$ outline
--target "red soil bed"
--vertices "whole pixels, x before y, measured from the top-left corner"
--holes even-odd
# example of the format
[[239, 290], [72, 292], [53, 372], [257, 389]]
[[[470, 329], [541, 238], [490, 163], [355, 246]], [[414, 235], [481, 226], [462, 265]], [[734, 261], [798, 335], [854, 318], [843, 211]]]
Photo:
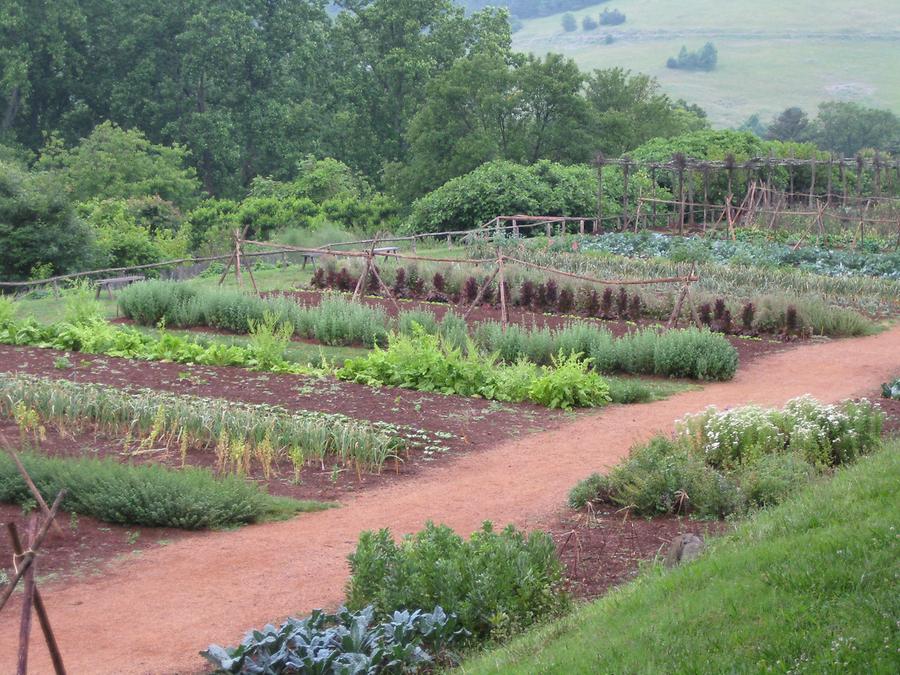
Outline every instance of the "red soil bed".
[[673, 516], [661, 516], [651, 519], [630, 517], [625, 511], [608, 510], [589, 514], [582, 512], [569, 512], [561, 516], [550, 528], [561, 560], [565, 567], [570, 590], [577, 598], [590, 599], [603, 595], [610, 587], [629, 581], [637, 575], [641, 563], [657, 556], [664, 557], [669, 543], [678, 535], [690, 532], [706, 538], [724, 532], [729, 526], [723, 521], [703, 521]]

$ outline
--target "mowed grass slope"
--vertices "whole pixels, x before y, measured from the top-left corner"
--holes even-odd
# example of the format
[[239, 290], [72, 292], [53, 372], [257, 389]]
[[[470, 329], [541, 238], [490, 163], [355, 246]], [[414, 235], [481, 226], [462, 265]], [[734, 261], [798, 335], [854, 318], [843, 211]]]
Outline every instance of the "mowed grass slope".
[[[766, 122], [786, 107], [797, 105], [814, 115], [817, 104], [825, 100], [847, 100], [900, 112], [900, 8], [897, 0], [865, 0], [854, 3], [837, 0], [792, 3], [775, 0], [718, 0], [714, 3], [697, 0], [613, 0], [574, 12], [579, 30], [567, 34], [561, 27], [561, 14], [524, 22], [524, 28], [512, 36], [515, 49], [533, 53], [560, 52], [575, 59], [583, 69], [622, 67], [656, 76], [668, 94], [703, 106], [715, 126], [738, 126], [755, 112]], [[694, 50], [708, 41], [712, 41], [719, 51], [719, 68], [709, 73], [666, 69], [666, 59], [677, 54], [683, 44]], [[581, 20], [588, 13], [596, 18], [604, 8], [616, 8], [626, 14], [626, 23], [616, 26], [601, 26], [590, 32], [582, 31]], [[611, 45], [603, 44], [607, 33], [616, 39]]]
[[718, 542], [700, 560], [667, 573], [657, 569], [570, 615], [463, 665], [464, 673], [646, 673], [805, 672], [892, 673], [900, 671], [900, 596], [895, 589], [900, 566], [900, 522], [897, 493], [900, 482], [900, 442], [894, 441], [880, 452], [838, 472], [833, 479], [812, 486], [779, 507], [761, 513]]

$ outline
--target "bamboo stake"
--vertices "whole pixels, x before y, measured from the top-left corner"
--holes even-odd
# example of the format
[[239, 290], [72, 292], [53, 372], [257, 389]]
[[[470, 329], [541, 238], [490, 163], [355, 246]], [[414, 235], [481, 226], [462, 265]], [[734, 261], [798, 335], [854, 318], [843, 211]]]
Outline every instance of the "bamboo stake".
[[503, 263], [504, 257], [498, 249], [498, 256], [497, 260], [499, 281], [501, 308], [501, 324], [504, 331], [506, 330], [509, 320], [508, 314]]
[[30, 547], [30, 551], [25, 552], [15, 575], [4, 590], [2, 595], [0, 595], [0, 610], [2, 610], [19, 581], [31, 565], [34, 559], [36, 553], [42, 544], [49, 530], [50, 524], [55, 516], [62, 500], [67, 491], [63, 488], [57, 496], [51, 507], [51, 519], [44, 522]]
[[[48, 613], [39, 590], [34, 588], [34, 606], [48, 648], [56, 675], [65, 675], [65, 669], [59, 648], [50, 624]], [[24, 552], [15, 523], [7, 523], [7, 529], [10, 537], [13, 550], [16, 556], [23, 556]]]
[[[32, 610], [35, 591], [34, 570], [35, 564], [30, 564], [25, 572], [24, 577], [24, 592], [21, 613], [17, 665], [17, 675], [27, 675], [28, 668], [27, 666], [32, 619]], [[36, 527], [36, 515], [32, 514], [29, 526], [29, 542], [33, 543]]]

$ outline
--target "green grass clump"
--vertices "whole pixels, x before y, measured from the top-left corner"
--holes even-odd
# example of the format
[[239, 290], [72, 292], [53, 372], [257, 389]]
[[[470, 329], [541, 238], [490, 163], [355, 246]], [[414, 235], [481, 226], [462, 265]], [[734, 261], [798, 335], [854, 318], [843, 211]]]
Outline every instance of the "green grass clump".
[[569, 504], [579, 509], [593, 501], [609, 503], [649, 516], [662, 513], [690, 513], [703, 517], [720, 517], [778, 503], [814, 478], [839, 465], [851, 462], [879, 445], [884, 415], [868, 401], [847, 401], [839, 405], [824, 405], [806, 396], [790, 400], [782, 410], [749, 406], [723, 411], [710, 407], [703, 413], [688, 416], [678, 423], [675, 438], [658, 437], [632, 449], [628, 457], [605, 475], [594, 474], [577, 485], [570, 493]]
[[[216, 478], [209, 470], [190, 468], [172, 470], [156, 465], [124, 465], [113, 460], [54, 458], [24, 452], [20, 458], [38, 489], [49, 503], [64, 488], [68, 491], [62, 505], [64, 509], [111, 523], [189, 529], [217, 528], [284, 517], [293, 513], [328, 508], [325, 504], [272, 497], [253, 485], [234, 477]], [[0, 502], [27, 504], [33, 503], [33, 497], [10, 456], [4, 453], [0, 457]]]
[[557, 329], [543, 328], [528, 329], [514, 324], [505, 328], [497, 322], [482, 322], [476, 327], [473, 340], [482, 351], [497, 355], [503, 362], [512, 363], [523, 357], [537, 364], [548, 365], [560, 353], [581, 353], [589, 356], [594, 368], [600, 372], [657, 375], [705, 380], [727, 380], [732, 378], [738, 365], [738, 355], [733, 346], [721, 335], [707, 329], [687, 328], [660, 332], [654, 329], [639, 330], [614, 339], [608, 330], [585, 323], [572, 323]]
[[460, 671], [472, 675], [484, 673], [722, 673], [726, 672], [893, 673], [897, 670], [900, 641], [896, 621], [900, 608], [896, 587], [898, 544], [896, 528], [896, 486], [900, 478], [900, 442], [894, 440], [882, 451], [836, 472], [833, 479], [809, 485], [778, 506], [757, 513], [732, 534], [714, 543], [701, 559], [667, 572], [656, 566], [635, 581], [561, 619], [464, 663]]
[[562, 588], [563, 572], [553, 540], [547, 533], [536, 531], [527, 535], [511, 525], [497, 533], [488, 522], [467, 541], [445, 526], [428, 522], [423, 530], [396, 543], [388, 529], [363, 532], [354, 553], [349, 556], [351, 576], [347, 589], [347, 605], [352, 609], [372, 605], [380, 616], [405, 608], [438, 606], [458, 616], [460, 625], [478, 638], [509, 636], [515, 631], [557, 614], [568, 607], [569, 601]]

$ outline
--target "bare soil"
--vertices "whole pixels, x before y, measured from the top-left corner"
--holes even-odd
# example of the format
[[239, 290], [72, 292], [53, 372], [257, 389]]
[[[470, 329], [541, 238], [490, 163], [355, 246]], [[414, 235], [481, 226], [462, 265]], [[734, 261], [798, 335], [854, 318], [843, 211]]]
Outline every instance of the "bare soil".
[[[504, 440], [481, 452], [460, 454], [411, 480], [360, 492], [339, 509], [301, 515], [288, 521], [186, 538], [112, 565], [103, 577], [46, 585], [43, 592], [70, 672], [150, 673], [191, 672], [203, 666], [196, 652], [211, 642], [235, 644], [247, 629], [321, 606], [332, 607], [340, 603], [348, 572], [345, 560], [363, 530], [388, 527], [397, 535], [418, 530], [427, 519], [444, 523], [465, 535], [478, 528], [483, 520], [549, 529], [559, 522], [566, 494], [573, 484], [592, 471], [603, 470], [621, 459], [632, 445], [659, 432], [670, 432], [673, 420], [713, 403], [721, 407], [747, 404], [782, 405], [788, 399], [808, 392], [826, 402], [867, 395], [880, 383], [900, 370], [900, 326], [877, 336], [802, 346], [788, 352], [767, 354], [740, 370], [732, 382], [712, 384], [650, 404], [610, 407], [573, 418], [571, 422], [548, 431]], [[0, 673], [13, 671], [18, 619], [15, 603], [0, 616]], [[36, 673], [49, 670], [45, 651], [35, 636], [32, 655]], [[611, 541], [628, 533], [597, 535]], [[17, 352], [0, 352], [3, 362]], [[658, 547], [649, 535], [644, 545]]]

